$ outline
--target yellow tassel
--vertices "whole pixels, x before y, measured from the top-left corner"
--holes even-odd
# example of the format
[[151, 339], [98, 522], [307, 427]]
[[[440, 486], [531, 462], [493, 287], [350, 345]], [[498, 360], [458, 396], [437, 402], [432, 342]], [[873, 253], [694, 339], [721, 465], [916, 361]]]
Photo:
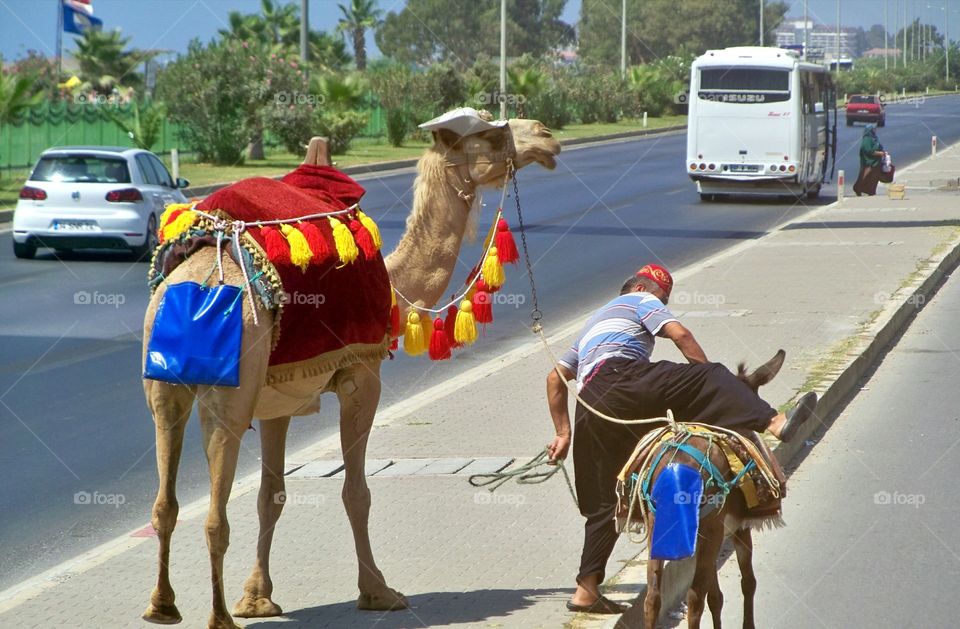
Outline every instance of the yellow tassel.
[[166, 206], [164, 211], [161, 215], [159, 222], [160, 227], [164, 227], [168, 223], [172, 214], [179, 210], [185, 210], [192, 207], [195, 203], [180, 203], [176, 204], [170, 204]]
[[472, 302], [474, 298], [476, 291], [476, 284], [474, 283], [468, 290], [464, 297], [466, 299]]
[[428, 351], [430, 341], [433, 331], [433, 322], [428, 312], [426, 313], [420, 319], [423, 337], [424, 351]]
[[332, 229], [335, 246], [341, 263], [345, 265], [354, 261], [359, 256], [359, 251], [349, 227], [344, 223], [332, 217], [327, 217]]
[[164, 242], [176, 238], [186, 231], [193, 225], [197, 218], [196, 214], [188, 209], [186, 209], [174, 219], [162, 227], [162, 235]]
[[300, 230], [288, 224], [280, 224], [281, 231], [288, 241], [290, 248], [290, 257], [293, 264], [301, 269], [305, 273], [313, 256], [313, 255], [305, 236]]
[[411, 310], [408, 314], [404, 337], [404, 349], [409, 355], [414, 356], [422, 354], [427, 348], [420, 316], [417, 312]]
[[396, 294], [392, 286], [392, 284], [390, 288], [391, 300], [391, 307], [397, 306], [398, 302], [397, 301]]
[[475, 318], [472, 311], [472, 303], [465, 299], [461, 301], [455, 322], [454, 338], [459, 343], [468, 345], [474, 343], [477, 337], [477, 332]]
[[375, 246], [379, 250], [382, 246], [382, 238], [377, 224], [367, 215], [358, 209], [357, 211], [357, 215], [360, 222], [370, 233]]
[[484, 260], [482, 267], [482, 272], [483, 278], [489, 288], [495, 290], [502, 286], [505, 280], [503, 268], [499, 260], [498, 252], [496, 247], [491, 247], [488, 254]]

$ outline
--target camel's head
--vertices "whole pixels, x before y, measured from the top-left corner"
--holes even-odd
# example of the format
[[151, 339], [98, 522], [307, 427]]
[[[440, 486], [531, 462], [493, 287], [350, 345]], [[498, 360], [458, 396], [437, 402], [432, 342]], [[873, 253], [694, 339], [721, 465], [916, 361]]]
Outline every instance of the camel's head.
[[778, 373], [783, 364], [785, 357], [785, 351], [780, 348], [773, 358], [763, 365], [759, 367], [753, 372], [748, 374], [744, 363], [739, 363], [737, 377], [756, 393], [760, 387], [771, 381]]
[[559, 142], [553, 138], [548, 128], [537, 120], [511, 119], [508, 124], [465, 135], [461, 135], [452, 129], [442, 128], [433, 130], [434, 148], [442, 153], [449, 164], [461, 166], [464, 176], [477, 186], [493, 185], [502, 186], [507, 175], [510, 159], [517, 169], [536, 162], [551, 170], [556, 166], [555, 156], [561, 151]]

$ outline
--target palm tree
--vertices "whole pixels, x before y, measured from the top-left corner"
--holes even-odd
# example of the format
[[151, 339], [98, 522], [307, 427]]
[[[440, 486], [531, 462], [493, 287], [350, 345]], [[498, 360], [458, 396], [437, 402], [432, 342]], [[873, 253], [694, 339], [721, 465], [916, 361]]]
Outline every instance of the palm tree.
[[338, 23], [337, 30], [341, 32], [349, 32], [353, 45], [357, 70], [363, 71], [366, 67], [366, 55], [365, 34], [367, 29], [379, 26], [383, 22], [380, 18], [382, 11], [376, 7], [376, 0], [351, 0], [349, 8], [341, 4], [337, 4], [344, 17]]
[[38, 104], [42, 98], [42, 93], [34, 93], [35, 76], [23, 74], [19, 75], [9, 74], [0, 70], [0, 125], [10, 124], [28, 109]]
[[103, 31], [89, 29], [83, 32], [82, 37], [76, 38], [77, 50], [75, 57], [79, 63], [81, 78], [100, 89], [105, 91], [119, 85], [136, 88], [140, 87], [143, 78], [134, 70], [136, 66], [155, 54], [155, 52], [144, 52], [133, 49], [124, 51], [131, 38], [122, 38], [119, 30]]
[[[543, 90], [548, 79], [544, 73], [534, 68], [518, 69], [508, 68], [509, 83], [512, 93], [507, 101], [513, 100], [516, 104], [518, 118], [526, 118], [525, 103], [537, 97]], [[501, 95], [502, 99], [507, 95]]]

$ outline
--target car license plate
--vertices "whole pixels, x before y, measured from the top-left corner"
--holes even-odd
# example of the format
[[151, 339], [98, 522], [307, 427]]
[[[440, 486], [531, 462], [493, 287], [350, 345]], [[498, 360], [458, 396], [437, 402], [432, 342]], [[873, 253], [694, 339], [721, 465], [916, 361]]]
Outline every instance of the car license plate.
[[738, 172], [742, 173], [749, 172], [758, 172], [758, 166], [754, 165], [746, 164], [733, 164], [729, 166], [729, 172]]
[[54, 231], [86, 232], [99, 231], [99, 228], [95, 222], [91, 220], [54, 220], [52, 227]]

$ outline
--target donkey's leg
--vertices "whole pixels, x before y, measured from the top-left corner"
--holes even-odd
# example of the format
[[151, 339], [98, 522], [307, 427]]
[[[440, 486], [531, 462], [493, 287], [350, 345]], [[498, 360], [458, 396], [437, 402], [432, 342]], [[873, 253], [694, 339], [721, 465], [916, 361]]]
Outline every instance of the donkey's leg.
[[724, 601], [723, 595], [719, 585], [719, 579], [715, 568], [713, 575], [713, 579], [707, 594], [707, 603], [711, 613], [714, 629], [720, 629], [722, 620], [722, 609]]
[[359, 591], [358, 608], [373, 610], [391, 610], [407, 608], [407, 601], [403, 595], [388, 587], [381, 572], [376, 566], [370, 543], [368, 525], [371, 500], [365, 477], [365, 458], [367, 442], [379, 400], [381, 388], [378, 362], [362, 363], [340, 370], [335, 376], [335, 388], [341, 408], [340, 434], [345, 467], [345, 477], [342, 497], [353, 533], [359, 565]]
[[753, 547], [750, 527], [746, 526], [735, 531], [733, 537], [738, 563], [741, 574], [741, 587], [744, 600], [743, 623], [743, 629], [754, 629], [754, 599], [757, 586], [757, 581], [753, 570], [752, 559]]
[[275, 527], [283, 509], [285, 488], [284, 469], [285, 440], [291, 417], [281, 417], [260, 422], [260, 431], [262, 466], [261, 483], [258, 499], [259, 529], [256, 564], [244, 585], [244, 597], [234, 606], [233, 615], [239, 617], [262, 617], [277, 616], [283, 614], [281, 608], [271, 600], [273, 585], [269, 573], [269, 558]]
[[[716, 564], [719, 550], [723, 540], [723, 532], [722, 517], [715, 516], [701, 521], [700, 531], [698, 536], [695, 560], [696, 565], [694, 578], [687, 597], [688, 615], [688, 628], [693, 629], [699, 628], [707, 596], [712, 591], [717, 578], [716, 571]], [[715, 627], [719, 627], [719, 614], [714, 616]]]
[[[656, 629], [661, 607], [661, 592], [664, 561], [660, 560], [648, 559], [647, 568], [647, 590], [644, 602], [644, 629]], [[652, 519], [647, 530], [652, 532]]]
[[166, 383], [153, 380], [144, 380], [145, 395], [154, 417], [156, 437], [156, 453], [159, 481], [159, 488], [152, 512], [152, 524], [159, 538], [159, 572], [157, 584], [152, 593], [150, 603], [142, 615], [143, 619], [157, 624], [172, 624], [180, 622], [182, 618], [175, 604], [175, 595], [169, 580], [169, 560], [171, 536], [177, 521], [179, 507], [176, 497], [176, 483], [185, 427], [189, 418], [194, 399], [194, 393], [191, 387]]

